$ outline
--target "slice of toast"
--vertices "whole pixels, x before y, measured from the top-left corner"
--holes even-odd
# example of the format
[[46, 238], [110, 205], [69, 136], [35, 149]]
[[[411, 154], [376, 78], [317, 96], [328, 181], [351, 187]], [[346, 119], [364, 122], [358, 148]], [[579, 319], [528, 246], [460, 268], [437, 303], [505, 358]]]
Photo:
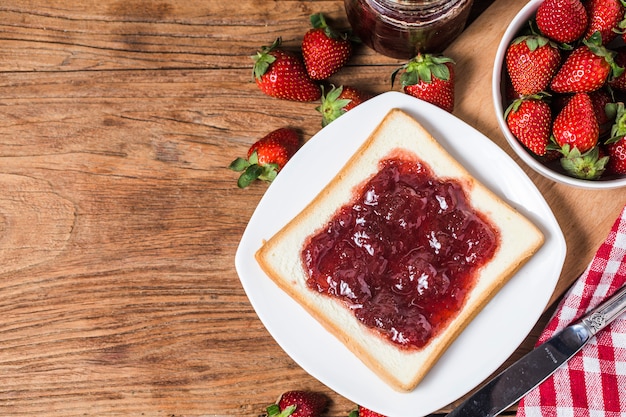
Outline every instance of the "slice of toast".
[[[495, 294], [512, 276], [543, 244], [544, 236], [537, 227], [474, 178], [412, 117], [399, 109], [393, 109], [329, 184], [311, 201], [309, 205], [283, 228], [261, 246], [256, 255], [257, 261], [266, 274], [282, 289], [297, 301], [330, 332], [342, 342], [362, 361], [393, 388], [399, 391], [409, 391], [414, 389], [458, 335]], [[468, 293], [461, 309], [425, 346], [417, 349], [408, 349], [394, 344], [360, 322], [344, 302], [312, 289], [307, 284], [308, 275], [302, 259], [302, 251], [306, 243], [328, 223], [341, 207], [354, 201], [357, 190], [380, 170], [380, 161], [392, 155], [411, 155], [428, 166], [436, 178], [456, 179], [461, 184], [473, 208], [488, 220], [498, 233], [498, 245], [492, 258], [479, 268], [474, 279], [474, 285]]]

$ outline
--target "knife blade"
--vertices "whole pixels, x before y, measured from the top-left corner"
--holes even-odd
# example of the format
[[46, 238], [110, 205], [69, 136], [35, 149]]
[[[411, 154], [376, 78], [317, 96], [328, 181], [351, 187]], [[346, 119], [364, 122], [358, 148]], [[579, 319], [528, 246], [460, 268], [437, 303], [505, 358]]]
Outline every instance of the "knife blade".
[[487, 417], [496, 416], [520, 400], [531, 390], [543, 382], [574, 355], [601, 330], [609, 324], [626, 310], [626, 286], [623, 287], [579, 320], [556, 333], [549, 339], [522, 357], [488, 382], [451, 412], [446, 415], [450, 417]]

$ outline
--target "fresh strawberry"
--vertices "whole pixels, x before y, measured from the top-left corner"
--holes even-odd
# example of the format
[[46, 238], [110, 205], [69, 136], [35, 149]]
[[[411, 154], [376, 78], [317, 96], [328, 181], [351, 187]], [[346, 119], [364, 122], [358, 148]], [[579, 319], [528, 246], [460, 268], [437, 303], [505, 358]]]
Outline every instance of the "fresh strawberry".
[[362, 406], [357, 406], [357, 409], [352, 411], [349, 415], [349, 417], [385, 417], [385, 416], [381, 414], [368, 409]]
[[533, 95], [514, 101], [505, 113], [505, 118], [512, 134], [528, 149], [536, 155], [541, 156], [546, 155], [547, 146], [550, 140], [551, 119], [551, 110], [549, 105], [544, 101], [540, 95]]
[[304, 35], [301, 47], [305, 65], [309, 76], [314, 80], [323, 80], [328, 78], [344, 66], [349, 60], [352, 53], [352, 45], [346, 34], [337, 32], [327, 24], [323, 15], [321, 13], [310, 16], [310, 20], [313, 27]]
[[618, 35], [619, 25], [623, 18], [625, 10], [621, 0], [587, 0], [584, 4], [588, 17], [588, 26], [586, 31], [585, 38], [589, 38], [596, 32], [600, 32], [602, 40], [602, 44], [606, 45], [614, 39]]
[[539, 5], [536, 14], [536, 22], [539, 29], [544, 35], [557, 42], [564, 43], [570, 43], [580, 38], [586, 31], [588, 24], [588, 17], [585, 8], [580, 0], [546, 0]]
[[545, 37], [537, 35], [525, 35], [516, 38], [507, 49], [505, 58], [507, 70], [515, 91], [521, 95], [531, 95], [546, 90], [552, 78], [557, 71], [561, 60], [561, 56], [558, 47], [552, 42]]
[[328, 93], [322, 94], [321, 105], [316, 108], [322, 115], [322, 127], [326, 126], [333, 121], [348, 111], [370, 98], [370, 95], [356, 88], [349, 86], [340, 86], [338, 87], [332, 86]]
[[320, 393], [308, 391], [293, 390], [283, 393], [276, 404], [270, 405], [267, 409], [268, 417], [320, 417], [327, 406], [328, 402], [327, 397]]
[[433, 104], [451, 113], [454, 108], [454, 61], [444, 56], [438, 56], [430, 54], [419, 54], [392, 73], [392, 86], [398, 73], [401, 72], [401, 82], [405, 93]]
[[555, 147], [562, 155], [560, 162], [562, 167], [569, 176], [590, 180], [599, 178], [604, 171], [608, 158], [600, 158], [598, 145], [599, 129], [591, 100], [587, 93], [577, 93], [569, 100], [564, 108], [556, 117], [553, 124], [553, 139], [556, 143]]
[[562, 148], [566, 145], [571, 148], [577, 148], [582, 154], [596, 146], [599, 136], [599, 129], [592, 102], [587, 93], [578, 93], [571, 98], [561, 112], [555, 117], [553, 125], [553, 135], [558, 145]]
[[626, 111], [623, 103], [615, 103], [616, 113], [615, 122], [611, 130], [611, 136], [605, 143], [609, 160], [607, 165], [607, 169], [610, 173], [617, 174], [626, 174]]
[[257, 179], [269, 182], [273, 181], [277, 174], [300, 147], [300, 141], [298, 133], [294, 130], [289, 128], [280, 128], [269, 133], [265, 136], [257, 141], [249, 148], [246, 159], [242, 158], [237, 158], [230, 164], [229, 168], [238, 172], [242, 172], [238, 180], [238, 187], [244, 188]]
[[600, 39], [599, 33], [595, 33], [589, 40], [585, 40], [583, 45], [576, 48], [567, 58], [559, 70], [550, 83], [550, 88], [554, 91], [560, 93], [566, 93], [589, 92], [594, 91], [602, 87], [610, 77], [620, 76], [624, 69], [616, 65], [614, 61], [615, 52], [607, 49], [599, 43]]
[[296, 55], [288, 51], [280, 49], [281, 41], [279, 37], [272, 45], [263, 47], [251, 58], [255, 61], [254, 68], [254, 78], [259, 88], [266, 94], [272, 97], [289, 100], [306, 102], [318, 100], [321, 96], [321, 87], [309, 78], [303, 61]]
[[[589, 139], [595, 137], [596, 124], [594, 118], [601, 109], [597, 108], [593, 109], [595, 103], [591, 103], [592, 110], [587, 102], [592, 102], [591, 96], [588, 101], [585, 97], [586, 93], [579, 93], [572, 96], [554, 122], [552, 139], [554, 143], [549, 145], [547, 155], [558, 154], [561, 166], [569, 176], [587, 180], [596, 180], [602, 176], [607, 164], [608, 158], [603, 155], [597, 140]], [[610, 103], [605, 106], [608, 110], [602, 110], [605, 118], [614, 111], [609, 108], [614, 105]], [[563, 128], [567, 124], [571, 124], [570, 128]], [[567, 143], [566, 138], [572, 140]], [[565, 121], [570, 117], [570, 122]], [[590, 93], [589, 97], [596, 93]], [[581, 114], [575, 115], [578, 111]], [[576, 120], [576, 116], [581, 118]], [[557, 141], [557, 137], [562, 138]]]

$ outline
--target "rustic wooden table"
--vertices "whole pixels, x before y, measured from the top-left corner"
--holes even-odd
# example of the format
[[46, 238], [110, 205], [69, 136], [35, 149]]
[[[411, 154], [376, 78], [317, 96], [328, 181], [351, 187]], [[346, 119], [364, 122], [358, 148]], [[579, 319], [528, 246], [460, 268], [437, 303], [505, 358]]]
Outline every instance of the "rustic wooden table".
[[[322, 12], [335, 21], [346, 24], [342, 0], [260, 1], [87, 0], [73, 3], [59, 0], [13, 0], [0, 6], [0, 315], [0, 415], [47, 416], [110, 415], [139, 416], [256, 416], [286, 389], [307, 389], [325, 392], [332, 400], [328, 416], [346, 416], [356, 404], [334, 393], [306, 373], [284, 353], [266, 331], [247, 300], [234, 268], [234, 255], [244, 227], [267, 186], [261, 182], [241, 191], [235, 184], [236, 175], [225, 167], [257, 138], [279, 126], [293, 125], [308, 139], [319, 130], [320, 120], [313, 103], [285, 102], [263, 96], [252, 81], [250, 54], [281, 35], [287, 48], [297, 49], [312, 13]], [[508, 22], [526, 1], [498, 0], [482, 14], [484, 3], [478, 2], [474, 16], [481, 15], [447, 51], [458, 63], [458, 96], [455, 114], [510, 152], [495, 123], [490, 96], [490, 76], [496, 45]], [[589, 261], [626, 200], [626, 190], [590, 192], [551, 183], [524, 168], [545, 195], [563, 229], [570, 250], [553, 301], [568, 287]], [[362, 47], [334, 82], [366, 86], [373, 94], [390, 90], [389, 75], [400, 63]], [[537, 337], [534, 332], [513, 357], [527, 350]]]

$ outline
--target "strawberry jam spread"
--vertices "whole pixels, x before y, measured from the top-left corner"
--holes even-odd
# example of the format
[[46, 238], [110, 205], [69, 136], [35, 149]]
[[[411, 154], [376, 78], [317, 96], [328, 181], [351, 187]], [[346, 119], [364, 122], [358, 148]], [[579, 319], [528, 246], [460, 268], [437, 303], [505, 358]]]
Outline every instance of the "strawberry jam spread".
[[308, 275], [307, 285], [313, 290], [342, 300], [362, 323], [378, 332], [390, 341], [405, 349], [419, 349], [438, 333], [457, 313], [465, 302], [466, 295], [475, 283], [476, 271], [491, 259], [499, 243], [499, 234], [485, 217], [471, 207], [459, 181], [435, 177], [428, 166], [419, 160], [402, 156], [390, 158], [381, 162], [379, 172], [361, 186], [352, 202], [342, 207], [324, 228], [309, 238], [302, 251], [302, 259]]

